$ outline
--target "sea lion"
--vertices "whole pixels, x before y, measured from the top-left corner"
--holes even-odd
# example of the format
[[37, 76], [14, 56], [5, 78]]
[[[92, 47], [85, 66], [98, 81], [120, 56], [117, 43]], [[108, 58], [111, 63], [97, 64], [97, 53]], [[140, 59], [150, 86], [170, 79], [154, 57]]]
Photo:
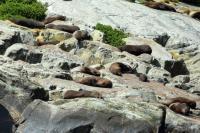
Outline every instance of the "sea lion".
[[178, 102], [170, 104], [169, 109], [170, 109], [175, 112], [181, 114], [185, 115], [189, 115], [190, 111], [190, 107], [185, 103], [181, 103]]
[[36, 20], [30, 19], [24, 19], [26, 18], [20, 19], [15, 19], [17, 18], [13, 19], [10, 19], [10, 21], [18, 25], [23, 26], [30, 28], [39, 28], [40, 29], [45, 28], [45, 27], [44, 23]]
[[122, 63], [118, 62], [111, 64], [110, 68], [109, 69], [110, 72], [115, 75], [122, 76], [123, 73], [132, 73], [133, 71], [131, 67]]
[[90, 37], [88, 31], [84, 30], [78, 30], [73, 33], [73, 37], [75, 38], [79, 41], [83, 40], [87, 40], [91, 38]]
[[83, 66], [80, 70], [80, 72], [92, 75], [96, 76], [100, 76], [101, 73], [99, 72], [100, 71], [94, 68], [84, 67]]
[[54, 29], [67, 32], [69, 33], [73, 33], [78, 30], [79, 30], [81, 29], [77, 26], [71, 25], [58, 25], [52, 24], [48, 24], [44, 27], [47, 28]]
[[58, 20], [65, 21], [66, 19], [66, 17], [61, 15], [54, 15], [56, 16], [51, 16], [46, 18], [43, 20], [44, 24], [48, 24], [56, 20]]
[[35, 40], [37, 46], [41, 46], [47, 44], [45, 41], [43, 36], [37, 36]]
[[81, 90], [77, 91], [71, 90], [69, 90], [65, 92], [63, 98], [66, 99], [71, 99], [85, 97], [99, 98], [102, 99], [102, 95], [98, 92], [94, 91]]
[[168, 99], [165, 101], [161, 101], [161, 103], [167, 106], [169, 106], [173, 103], [178, 103], [176, 102], [181, 103], [186, 103], [190, 108], [195, 109], [196, 107], [196, 102], [193, 100], [188, 99], [188, 98], [181, 97], [178, 97], [174, 98]]
[[139, 73], [137, 73], [136, 76], [138, 77], [140, 81], [144, 82], [148, 82], [148, 78], [145, 74]]
[[154, 9], [168, 11], [176, 12], [175, 8], [164, 3], [158, 2], [148, 1], [143, 4], [146, 6]]
[[75, 81], [75, 82], [86, 85], [90, 86], [99, 87], [108, 88], [112, 88], [112, 82], [109, 80], [104, 78], [96, 77], [86, 77], [81, 79], [77, 81]]
[[152, 50], [150, 46], [148, 45], [124, 45], [126, 46], [119, 47], [119, 50], [122, 51], [120, 52], [125, 51], [129, 53], [137, 56], [145, 53], [147, 54], [151, 54], [152, 52]]
[[191, 11], [189, 15], [191, 15], [189, 16], [195, 19], [200, 20], [200, 11]]

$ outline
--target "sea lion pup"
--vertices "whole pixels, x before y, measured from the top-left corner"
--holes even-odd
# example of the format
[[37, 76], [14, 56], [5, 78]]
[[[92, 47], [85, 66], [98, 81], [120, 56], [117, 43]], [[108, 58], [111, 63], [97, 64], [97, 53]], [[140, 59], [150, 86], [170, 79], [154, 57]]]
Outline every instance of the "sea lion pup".
[[145, 82], [149, 82], [148, 79], [148, 78], [145, 74], [139, 73], [136, 74], [136, 75], [139, 79], [140, 81]]
[[166, 101], [162, 101], [161, 103], [167, 106], [169, 106], [174, 103], [178, 103], [176, 102], [180, 103], [184, 103], [187, 104], [190, 108], [195, 109], [196, 107], [196, 102], [192, 100], [182, 97], [177, 97], [175, 98], [167, 99]]
[[56, 15], [48, 17], [43, 20], [44, 24], [48, 24], [56, 20], [58, 20], [65, 21], [66, 19], [66, 17], [61, 15]]
[[94, 68], [84, 67], [83, 66], [80, 70], [80, 72], [92, 75], [96, 76], [100, 76], [101, 73], [99, 72], [100, 71]]
[[110, 68], [109, 69], [110, 72], [115, 75], [122, 76], [123, 73], [132, 73], [133, 71], [131, 67], [122, 63], [118, 62], [111, 64]]
[[11, 19], [10, 21], [18, 25], [23, 26], [30, 28], [39, 28], [40, 29], [45, 28], [45, 27], [44, 23], [36, 20], [30, 19], [24, 19], [26, 18], [20, 19], [18, 19], [14, 18], [16, 19]]
[[175, 112], [181, 114], [185, 115], [189, 115], [190, 111], [190, 107], [185, 103], [181, 103], [178, 102], [170, 104], [169, 109], [170, 109]]
[[143, 4], [146, 6], [154, 9], [168, 11], [176, 12], [175, 8], [173, 8], [173, 7], [163, 3], [159, 2], [148, 1]]
[[52, 24], [48, 24], [44, 27], [47, 28], [54, 29], [67, 32], [69, 33], [73, 33], [78, 30], [79, 30], [81, 29], [77, 26], [71, 25], [58, 25]]
[[73, 33], [73, 37], [77, 39], [79, 41], [91, 39], [90, 38], [88, 31], [84, 30], [78, 30]]
[[120, 52], [125, 51], [129, 53], [137, 56], [145, 53], [147, 54], [151, 54], [152, 52], [152, 50], [150, 46], [148, 45], [124, 45], [126, 46], [119, 47], [119, 50], [122, 51]]
[[81, 79], [77, 81], [75, 81], [75, 82], [86, 85], [90, 86], [99, 87], [108, 88], [112, 88], [112, 82], [109, 80], [104, 78], [96, 77], [86, 77]]
[[71, 99], [85, 97], [99, 98], [102, 99], [103, 98], [101, 94], [99, 92], [93, 91], [81, 90], [77, 91], [71, 90], [69, 90], [65, 92], [63, 98], [66, 99]]

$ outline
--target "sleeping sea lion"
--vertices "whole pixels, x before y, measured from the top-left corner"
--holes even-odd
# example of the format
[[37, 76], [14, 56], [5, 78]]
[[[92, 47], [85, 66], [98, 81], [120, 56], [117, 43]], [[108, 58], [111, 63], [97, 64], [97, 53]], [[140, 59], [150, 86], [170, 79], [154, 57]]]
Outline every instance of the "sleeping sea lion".
[[80, 72], [92, 75], [96, 76], [100, 76], [100, 74], [99, 70], [95, 69], [96, 68], [83, 67], [80, 69]]
[[169, 108], [173, 111], [177, 113], [185, 115], [189, 115], [190, 111], [190, 107], [185, 103], [181, 103], [178, 102], [170, 104]]
[[39, 28], [40, 29], [45, 27], [44, 23], [36, 20], [31, 19], [27, 19], [23, 18], [24, 19], [11, 19], [10, 21], [18, 25], [30, 28]]
[[66, 19], [66, 17], [61, 15], [56, 15], [48, 17], [43, 20], [44, 24], [48, 24], [56, 20], [58, 20], [65, 21]]
[[86, 85], [90, 86], [99, 87], [108, 88], [112, 88], [112, 82], [109, 80], [104, 78], [96, 77], [87, 77], [83, 78], [79, 79], [81, 80], [75, 81], [75, 82]]
[[122, 63], [118, 62], [111, 64], [110, 68], [109, 69], [110, 72], [115, 75], [122, 76], [123, 73], [132, 73], [133, 71], [131, 67]]
[[151, 54], [152, 52], [152, 50], [150, 46], [148, 45], [125, 45], [121, 47], [119, 47], [119, 50], [122, 51], [120, 52], [125, 51], [129, 53], [137, 56], [145, 53], [147, 54]]
[[195, 109], [196, 107], [196, 101], [188, 99], [189, 98], [179, 97], [175, 97], [177, 98], [166, 99], [165, 101], [161, 101], [161, 103], [167, 106], [169, 106], [173, 103], [178, 103], [176, 102], [181, 103], [186, 103], [190, 108]]
[[65, 92], [63, 98], [66, 99], [71, 99], [85, 97], [100, 98], [102, 98], [102, 96], [99, 92], [93, 91], [81, 90], [77, 91], [71, 90], [69, 90]]
[[146, 1], [144, 5], [151, 8], [159, 10], [169, 11], [176, 12], [175, 8], [164, 3], [159, 2], [147, 1], [147, 3]]
[[58, 25], [52, 24], [48, 24], [44, 27], [47, 28], [54, 29], [66, 32], [70, 33], [74, 33], [76, 31], [81, 29], [77, 26], [71, 25]]

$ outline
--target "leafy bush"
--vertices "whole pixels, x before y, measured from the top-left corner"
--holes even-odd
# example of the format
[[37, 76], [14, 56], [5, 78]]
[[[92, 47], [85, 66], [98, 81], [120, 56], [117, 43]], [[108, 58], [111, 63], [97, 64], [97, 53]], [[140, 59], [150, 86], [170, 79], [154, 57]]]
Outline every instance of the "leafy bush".
[[95, 28], [100, 31], [104, 33], [104, 42], [113, 46], [118, 47], [122, 46], [126, 43], [121, 39], [128, 37], [128, 34], [124, 33], [122, 30], [114, 29], [110, 26], [109, 25], [105, 25], [98, 23]]
[[45, 6], [35, 0], [5, 0], [1, 2], [0, 9], [0, 19], [18, 18], [30, 18], [38, 20], [41, 20], [45, 18], [45, 13], [47, 9]]

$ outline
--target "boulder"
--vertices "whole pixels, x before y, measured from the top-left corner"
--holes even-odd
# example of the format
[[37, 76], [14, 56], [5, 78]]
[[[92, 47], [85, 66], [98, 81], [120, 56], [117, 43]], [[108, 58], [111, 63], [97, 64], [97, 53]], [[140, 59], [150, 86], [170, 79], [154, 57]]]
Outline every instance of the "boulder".
[[[111, 100], [106, 101], [95, 99], [79, 99], [77, 100], [72, 100], [60, 105], [53, 105], [37, 100], [30, 104], [23, 113], [24, 122], [19, 125], [17, 132], [31, 132], [29, 133], [38, 132], [83, 132], [81, 133], [95, 132], [99, 133], [104, 132], [116, 133], [125, 132], [129, 132], [140, 133], [138, 132], [148, 133], [156, 131], [160, 132], [163, 122], [163, 110], [153, 105], [145, 103], [127, 103], [124, 101], [119, 101], [115, 102]], [[146, 109], [148, 106], [148, 114]], [[126, 112], [130, 112], [127, 115]]]

